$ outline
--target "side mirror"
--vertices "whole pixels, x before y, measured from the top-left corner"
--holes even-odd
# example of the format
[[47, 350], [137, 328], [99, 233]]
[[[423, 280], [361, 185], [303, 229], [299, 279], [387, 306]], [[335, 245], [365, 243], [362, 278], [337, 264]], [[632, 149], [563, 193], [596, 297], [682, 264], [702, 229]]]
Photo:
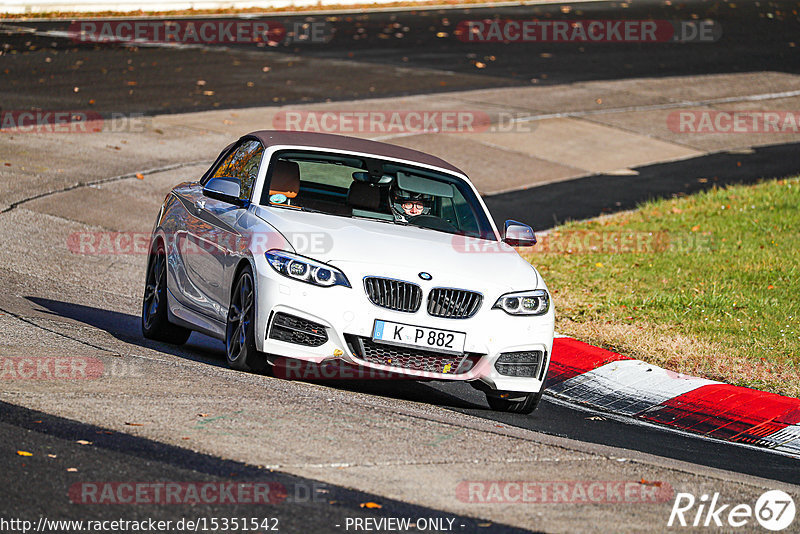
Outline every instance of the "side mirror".
[[203, 188], [203, 193], [205, 196], [239, 206], [245, 206], [249, 201], [239, 198], [241, 190], [239, 181], [233, 178], [220, 177], [210, 179]]
[[505, 225], [504, 242], [511, 246], [518, 247], [529, 247], [535, 245], [537, 242], [533, 229], [529, 226], [519, 222], [511, 220], [506, 220]]

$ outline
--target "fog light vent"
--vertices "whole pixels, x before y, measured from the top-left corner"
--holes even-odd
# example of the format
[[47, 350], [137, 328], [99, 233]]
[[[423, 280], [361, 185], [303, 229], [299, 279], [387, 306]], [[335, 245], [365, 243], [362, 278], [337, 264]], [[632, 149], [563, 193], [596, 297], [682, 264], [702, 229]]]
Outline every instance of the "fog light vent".
[[495, 363], [495, 368], [497, 372], [504, 376], [523, 377], [537, 378], [544, 359], [544, 352], [536, 350], [534, 351], [510, 352], [501, 354]]
[[328, 338], [326, 330], [324, 326], [320, 324], [295, 316], [281, 312], [277, 312], [274, 316], [268, 338], [296, 344], [315, 347], [320, 346], [327, 342]]

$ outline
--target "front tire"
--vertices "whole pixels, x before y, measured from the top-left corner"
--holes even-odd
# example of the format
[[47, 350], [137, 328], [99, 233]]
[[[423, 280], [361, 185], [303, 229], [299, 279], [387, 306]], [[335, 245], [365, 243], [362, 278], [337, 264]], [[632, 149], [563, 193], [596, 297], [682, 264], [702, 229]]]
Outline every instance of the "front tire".
[[169, 322], [168, 315], [166, 264], [166, 255], [162, 241], [157, 241], [149, 257], [146, 279], [145, 293], [143, 299], [141, 324], [143, 337], [172, 344], [181, 345], [185, 343], [191, 334], [191, 330]]
[[240, 273], [235, 283], [227, 318], [226, 331], [226, 352], [228, 365], [234, 369], [244, 371], [263, 372], [267, 370], [269, 365], [264, 354], [257, 351], [255, 343], [255, 285], [252, 270], [248, 264]]
[[500, 397], [501, 392], [486, 393], [487, 402], [492, 410], [511, 413], [526, 414], [532, 413], [537, 407], [543, 394], [543, 389], [539, 392], [524, 394], [519, 394], [509, 393], [509, 395], [518, 395], [523, 398], [514, 397], [514, 400]]

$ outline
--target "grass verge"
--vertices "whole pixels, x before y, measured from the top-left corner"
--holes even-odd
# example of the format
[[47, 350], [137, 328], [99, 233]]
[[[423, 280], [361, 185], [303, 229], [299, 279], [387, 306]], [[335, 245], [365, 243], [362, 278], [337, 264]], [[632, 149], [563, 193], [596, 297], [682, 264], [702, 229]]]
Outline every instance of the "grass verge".
[[800, 177], [707, 191], [693, 196], [648, 202], [633, 211], [560, 226], [544, 237], [528, 259], [542, 272], [553, 295], [557, 318], [556, 329], [561, 333], [676, 371], [800, 398]]

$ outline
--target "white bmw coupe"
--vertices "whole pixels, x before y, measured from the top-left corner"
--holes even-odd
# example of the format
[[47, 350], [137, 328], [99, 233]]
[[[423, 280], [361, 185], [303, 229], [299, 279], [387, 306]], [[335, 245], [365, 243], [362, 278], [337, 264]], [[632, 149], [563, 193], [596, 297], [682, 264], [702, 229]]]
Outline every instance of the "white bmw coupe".
[[476, 190], [463, 172], [443, 160], [421, 152], [382, 143], [336, 135], [262, 130], [246, 135], [223, 150], [213, 165], [199, 180], [178, 185], [165, 198], [152, 233], [142, 313], [143, 336], [177, 345], [185, 342], [193, 329], [225, 341], [228, 364], [235, 369], [268, 372], [278, 360], [302, 361], [308, 365], [340, 360], [351, 365], [414, 379], [466, 381], [486, 394], [491, 409], [530, 414], [540, 400], [552, 350], [555, 312], [542, 276], [513, 247], [532, 246], [536, 241], [531, 227], [508, 220], [501, 236]]

